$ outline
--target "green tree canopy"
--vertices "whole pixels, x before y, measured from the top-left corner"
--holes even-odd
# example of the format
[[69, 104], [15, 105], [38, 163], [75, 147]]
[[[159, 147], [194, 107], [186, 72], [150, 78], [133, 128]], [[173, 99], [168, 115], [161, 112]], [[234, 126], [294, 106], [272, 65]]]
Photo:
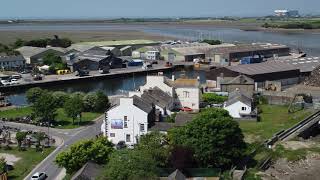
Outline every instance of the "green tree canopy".
[[154, 132], [149, 133], [140, 137], [139, 142], [135, 148], [146, 153], [150, 154], [153, 159], [157, 162], [157, 166], [161, 167], [165, 167], [166, 163], [167, 165], [167, 161], [169, 154], [169, 148], [167, 143], [167, 139], [166, 135], [159, 132], [154, 131]]
[[103, 112], [110, 106], [108, 96], [107, 96], [101, 91], [97, 91], [96, 96], [97, 99], [96, 100], [94, 106], [94, 111], [99, 112]]
[[18, 131], [16, 134], [16, 139], [18, 143], [18, 145], [19, 151], [21, 148], [22, 141], [24, 141], [27, 135], [27, 132]]
[[204, 102], [213, 103], [222, 103], [228, 99], [228, 98], [229, 97], [225, 96], [218, 95], [214, 93], [205, 93], [202, 95], [202, 99]]
[[53, 96], [55, 100], [58, 107], [63, 107], [64, 103], [66, 102], [69, 97], [69, 94], [65, 92], [61, 91], [56, 91], [52, 93]]
[[31, 107], [32, 107], [34, 117], [36, 117], [38, 121], [43, 122], [49, 123], [55, 120], [57, 105], [55, 99], [52, 95], [52, 94], [46, 91], [42, 92], [39, 97], [37, 97], [35, 102], [33, 103]]
[[68, 117], [72, 118], [74, 125], [74, 122], [77, 117], [77, 116], [81, 116], [81, 114], [83, 111], [83, 102], [80, 96], [73, 96], [69, 98], [68, 98], [64, 104], [64, 110]]
[[45, 90], [40, 89], [42, 88], [36, 87], [34, 88], [30, 88], [26, 93], [27, 102], [30, 103], [35, 103], [38, 98], [44, 93], [45, 93]]
[[226, 110], [213, 108], [211, 109], [207, 109], [198, 114], [193, 120], [183, 127], [173, 129], [169, 131], [169, 136], [170, 142], [174, 145], [180, 145], [192, 148], [195, 154], [195, 158], [198, 162], [198, 164], [204, 167], [214, 167], [225, 168], [230, 166], [235, 163], [242, 157], [246, 147], [246, 145], [244, 141], [244, 137], [238, 123], [231, 118]]
[[105, 137], [99, 137], [99, 138], [92, 140], [87, 140], [81, 141], [72, 145], [70, 148], [62, 152], [57, 156], [55, 162], [60, 166], [58, 167], [62, 167], [66, 168], [67, 172], [70, 173], [74, 172], [81, 168], [84, 164], [90, 160], [100, 164], [104, 164], [108, 162], [111, 153], [114, 151], [112, 143], [108, 141]]
[[119, 150], [115, 152], [111, 155], [109, 163], [106, 166], [105, 172], [105, 176], [107, 179], [120, 180], [127, 180], [153, 179], [157, 179], [157, 169], [156, 164], [157, 164], [150, 154], [146, 153], [143, 151], [127, 149], [122, 149], [124, 150]]
[[7, 171], [7, 169], [6, 162], [4, 157], [1, 157], [0, 160], [0, 174], [1, 174]]

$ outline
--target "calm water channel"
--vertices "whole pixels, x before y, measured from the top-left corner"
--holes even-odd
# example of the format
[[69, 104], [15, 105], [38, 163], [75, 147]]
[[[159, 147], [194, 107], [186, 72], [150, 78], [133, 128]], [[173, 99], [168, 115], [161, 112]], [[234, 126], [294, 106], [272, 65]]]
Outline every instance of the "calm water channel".
[[[256, 31], [243, 31], [238, 29], [226, 28], [218, 28], [211, 26], [202, 26], [198, 27], [192, 26], [176, 26], [172, 25], [168, 26], [160, 25], [150, 26], [136, 25], [119, 25], [97, 24], [59, 24], [55, 25], [51, 24], [17, 24], [15, 25], [0, 25], [0, 31], [17, 31], [21, 30], [36, 31], [70, 31], [74, 30], [85, 31], [121, 30], [137, 30], [149, 33], [171, 36], [179, 38], [194, 40], [201, 38], [206, 38], [219, 39], [225, 42], [243, 42], [247, 43], [256, 42], [265, 42], [285, 44], [295, 49], [299, 48], [311, 55], [316, 56], [320, 56], [320, 33], [279, 33]], [[83, 84], [79, 83], [66, 86], [60, 86], [51, 87], [50, 90], [60, 90], [70, 92], [81, 91], [86, 92], [95, 91], [100, 89], [104, 91], [109, 95], [119, 94], [125, 91], [133, 90], [134, 89], [145, 83], [145, 76], [136, 76], [129, 78], [113, 79], [91, 82]], [[9, 98], [14, 105], [25, 105], [26, 103], [24, 94], [26, 93], [23, 91], [19, 92], [14, 92]], [[185, 74], [190, 77], [195, 77], [200, 75], [202, 81], [205, 81], [204, 72], [188, 71]], [[171, 77], [171, 73], [165, 73], [166, 76]], [[177, 75], [182, 72], [176, 72]]]

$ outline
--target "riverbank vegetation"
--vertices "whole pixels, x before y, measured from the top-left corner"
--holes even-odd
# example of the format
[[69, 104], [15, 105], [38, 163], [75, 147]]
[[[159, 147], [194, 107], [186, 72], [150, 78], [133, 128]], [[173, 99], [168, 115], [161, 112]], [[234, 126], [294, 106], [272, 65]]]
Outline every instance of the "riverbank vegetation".
[[26, 94], [27, 100], [30, 106], [26, 107], [21, 107], [4, 111], [0, 111], [0, 116], [10, 121], [15, 121], [20, 122], [15, 119], [24, 119], [24, 123], [28, 118], [28, 123], [46, 125], [50, 124], [52, 126], [60, 128], [74, 128], [91, 123], [95, 119], [98, 117], [110, 106], [108, 98], [103, 92], [99, 91], [95, 93], [90, 93], [86, 94], [79, 92], [74, 93], [70, 94], [63, 92], [58, 91], [54, 92], [47, 91], [40, 88], [30, 88]]

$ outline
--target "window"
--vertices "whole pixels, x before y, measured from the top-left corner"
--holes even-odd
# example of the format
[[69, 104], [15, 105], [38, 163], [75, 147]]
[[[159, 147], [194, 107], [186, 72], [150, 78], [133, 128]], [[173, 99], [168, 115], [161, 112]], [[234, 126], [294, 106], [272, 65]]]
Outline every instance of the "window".
[[128, 122], [127, 116], [124, 116], [124, 128], [128, 128], [128, 125], [127, 120]]
[[183, 94], [185, 98], [189, 98], [189, 92], [187, 91], [183, 91]]
[[246, 111], [247, 108], [246, 107], [242, 107], [242, 111]]
[[144, 124], [140, 124], [140, 132], [144, 132], [145, 130]]
[[126, 137], [126, 142], [130, 142], [131, 141], [130, 134], [127, 134]]
[[115, 133], [110, 133], [110, 137], [115, 137]]

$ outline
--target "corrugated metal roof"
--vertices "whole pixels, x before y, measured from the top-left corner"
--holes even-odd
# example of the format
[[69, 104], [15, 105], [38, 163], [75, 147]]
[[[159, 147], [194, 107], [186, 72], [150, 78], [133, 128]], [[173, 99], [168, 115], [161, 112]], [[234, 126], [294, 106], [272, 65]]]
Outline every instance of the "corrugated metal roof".
[[227, 66], [226, 68], [232, 71], [238, 72], [242, 74], [249, 75], [266, 74], [278, 72], [288, 71], [299, 70], [299, 68], [287, 63], [278, 62], [272, 63], [262, 62], [264, 63], [249, 64], [233, 66]]

